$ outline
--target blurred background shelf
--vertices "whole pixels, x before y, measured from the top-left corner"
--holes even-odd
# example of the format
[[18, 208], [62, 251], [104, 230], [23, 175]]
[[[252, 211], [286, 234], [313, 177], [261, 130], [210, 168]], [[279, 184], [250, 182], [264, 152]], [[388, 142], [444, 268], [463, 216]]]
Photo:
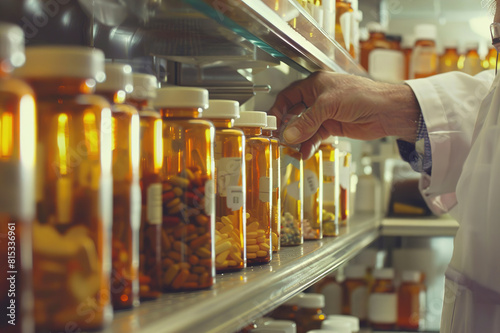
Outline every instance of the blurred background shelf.
[[178, 333], [185, 332], [194, 333], [198, 332], [231, 333], [242, 327], [254, 319], [264, 315], [295, 294], [304, 290], [354, 256], [379, 237], [379, 222], [375, 217], [367, 215], [358, 215], [353, 218], [349, 227], [342, 229], [339, 236], [316, 241], [306, 241], [302, 246], [282, 248], [279, 254], [275, 256], [270, 264], [266, 265], [250, 267], [240, 272], [222, 274], [217, 276], [217, 282], [213, 289], [186, 293], [164, 294], [158, 301], [144, 302], [136, 309], [116, 313], [112, 326], [101, 332], [106, 333], [117, 333], [140, 332], [149, 333], [172, 332]]
[[451, 216], [446, 215], [441, 217], [413, 218], [384, 218], [382, 222], [381, 236], [385, 236], [455, 236], [459, 226], [458, 222], [454, 220]]

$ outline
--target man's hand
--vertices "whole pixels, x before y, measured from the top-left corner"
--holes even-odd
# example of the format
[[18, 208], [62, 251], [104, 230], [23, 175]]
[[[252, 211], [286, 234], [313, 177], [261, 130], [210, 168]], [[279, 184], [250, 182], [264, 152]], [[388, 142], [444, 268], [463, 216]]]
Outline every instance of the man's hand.
[[351, 75], [320, 71], [313, 74], [306, 79], [295, 82], [278, 94], [270, 113], [275, 115], [278, 120], [278, 125], [288, 116], [301, 114], [301, 116], [289, 122], [283, 135], [288, 144], [302, 144], [301, 148], [304, 158], [310, 157], [319, 146], [322, 140], [332, 135], [364, 140], [371, 140], [387, 136], [397, 136], [408, 141], [415, 141], [420, 113], [420, 108], [415, 96], [409, 86], [402, 84], [391, 84], [376, 82], [366, 78]]

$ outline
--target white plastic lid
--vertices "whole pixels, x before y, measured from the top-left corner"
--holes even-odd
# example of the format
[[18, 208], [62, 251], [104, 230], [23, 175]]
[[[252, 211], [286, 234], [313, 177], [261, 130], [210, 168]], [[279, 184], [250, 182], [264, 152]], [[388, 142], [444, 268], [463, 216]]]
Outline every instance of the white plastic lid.
[[443, 41], [443, 46], [445, 49], [450, 48], [456, 48], [458, 49], [459, 44], [457, 40], [449, 39]]
[[12, 67], [19, 67], [23, 65], [25, 61], [24, 46], [24, 33], [22, 29], [18, 26], [13, 24], [5, 23], [0, 23], [0, 59], [7, 60]]
[[360, 322], [358, 317], [349, 315], [328, 315], [326, 320], [341, 320], [347, 322], [351, 325], [351, 331], [354, 332], [358, 332], [360, 329]]
[[98, 82], [102, 82], [106, 79], [104, 68], [104, 53], [100, 50], [92, 48], [79, 46], [35, 46], [26, 48], [26, 63], [20, 68], [16, 70], [16, 75], [26, 78], [61, 78], [66, 77], [71, 78], [94, 79]]
[[209, 95], [207, 89], [191, 87], [180, 87], [168, 87], [157, 89], [157, 95], [154, 101], [154, 106], [157, 108], [198, 108], [207, 109], [209, 105]]
[[338, 146], [339, 150], [345, 152], [351, 152], [351, 142], [347, 141], [339, 141]]
[[376, 269], [373, 271], [373, 275], [375, 279], [394, 279], [394, 269], [392, 268], [383, 268], [379, 269]]
[[262, 129], [269, 130], [277, 130], [277, 121], [276, 116], [269, 116], [268, 114], [267, 119], [267, 126]]
[[467, 41], [465, 44], [465, 48], [467, 51], [471, 50], [475, 50], [477, 51], [479, 47], [479, 42], [477, 41]]
[[238, 118], [240, 113], [239, 108], [239, 102], [231, 100], [209, 100], [209, 107], [203, 113], [203, 118], [207, 118], [230, 119], [234, 119]]
[[415, 39], [418, 40], [436, 40], [437, 34], [437, 29], [435, 25], [431, 24], [417, 24], [414, 29], [415, 35]]
[[126, 93], [130, 93], [133, 91], [132, 70], [131, 66], [127, 64], [117, 63], [106, 63], [105, 65], [106, 81], [97, 84], [96, 89], [97, 92], [115, 92], [121, 90], [125, 91]]
[[325, 297], [323, 294], [311, 293], [305, 293], [298, 301], [298, 307], [305, 308], [324, 308], [325, 304]]
[[291, 298], [282, 304], [284, 305], [291, 306], [298, 305], [299, 301], [300, 298], [303, 297], [304, 293], [299, 293]]
[[345, 278], [350, 279], [361, 279], [365, 278], [366, 274], [366, 266], [362, 265], [349, 265], [344, 268], [344, 272]]
[[315, 330], [310, 330], [305, 333], [337, 333], [337, 331], [330, 329], [313, 329]]
[[158, 86], [157, 80], [155, 76], [150, 74], [136, 73], [132, 73], [133, 87], [133, 91], [130, 95], [130, 97], [139, 100], [152, 100], [156, 98], [156, 94]]
[[374, 32], [381, 33], [386, 33], [386, 28], [381, 25], [380, 23], [376, 22], [369, 22], [366, 24], [366, 28], [370, 33]]
[[403, 35], [401, 46], [403, 48], [413, 48], [413, 47], [415, 43], [415, 36], [413, 35]]
[[240, 112], [240, 118], [236, 119], [235, 118], [234, 126], [237, 127], [266, 127], [267, 125], [267, 115], [265, 112], [257, 111], [244, 111]]
[[337, 136], [329, 136], [328, 138], [323, 140], [322, 142], [323, 144], [338, 145], [339, 141]]
[[258, 326], [258, 328], [275, 329], [277, 333], [278, 332], [287, 333], [296, 333], [297, 329], [296, 328], [296, 323], [292, 321], [286, 320], [271, 320], [273, 321], [268, 321]]
[[403, 282], [407, 282], [420, 283], [421, 279], [421, 274], [419, 271], [407, 270], [405, 271], [403, 271], [401, 277]]
[[322, 322], [321, 328], [331, 330], [336, 333], [352, 333], [352, 330], [351, 325], [349, 322], [341, 320], [342, 319], [335, 319], [331, 320], [327, 319]]

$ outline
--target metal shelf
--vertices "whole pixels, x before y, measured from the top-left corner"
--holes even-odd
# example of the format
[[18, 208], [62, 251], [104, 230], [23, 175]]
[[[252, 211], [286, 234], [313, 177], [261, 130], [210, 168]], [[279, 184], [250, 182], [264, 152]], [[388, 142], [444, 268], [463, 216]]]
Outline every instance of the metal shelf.
[[101, 333], [115, 333], [140, 332], [149, 333], [172, 332], [179, 333], [212, 332], [217, 333], [234, 332], [254, 319], [267, 313], [293, 295], [307, 288], [356, 254], [379, 236], [378, 220], [372, 216], [356, 215], [352, 220], [349, 227], [341, 230], [340, 236], [316, 241], [306, 241], [302, 246], [282, 248], [269, 265], [250, 267], [240, 272], [218, 275], [216, 285], [211, 289], [198, 292], [165, 294], [158, 300], [144, 303], [135, 309], [116, 313], [113, 324]]
[[459, 226], [458, 222], [446, 215], [441, 217], [415, 218], [386, 218], [382, 220], [382, 224], [381, 235], [384, 236], [455, 236], [457, 230]]
[[[317, 24], [315, 20], [300, 6], [296, 0], [278, 0], [287, 5], [286, 13], [279, 14], [260, 0], [183, 0], [218, 23], [230, 29], [273, 56], [293, 67], [311, 72], [323, 69], [344, 73], [367, 76], [366, 71], [358, 64], [352, 58], [348, 53], [321, 28]], [[294, 28], [287, 21], [293, 21]]]

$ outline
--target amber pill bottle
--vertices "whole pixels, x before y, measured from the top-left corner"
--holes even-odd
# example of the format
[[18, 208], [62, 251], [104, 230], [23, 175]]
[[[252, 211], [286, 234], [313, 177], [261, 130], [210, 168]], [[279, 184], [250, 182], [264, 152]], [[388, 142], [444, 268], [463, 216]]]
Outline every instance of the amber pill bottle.
[[305, 293], [298, 300], [298, 309], [296, 314], [295, 321], [297, 325], [297, 333], [305, 333], [311, 330], [320, 329], [322, 325], [322, 322], [326, 319], [326, 315], [323, 313], [323, 309], [325, 302], [324, 295], [320, 294], [310, 293]]
[[304, 183], [303, 194], [304, 202], [303, 206], [304, 212], [303, 229], [304, 239], [309, 240], [323, 239], [323, 162], [322, 151], [318, 150], [313, 156], [304, 162]]
[[381, 330], [392, 330], [396, 327], [397, 317], [397, 294], [393, 283], [394, 275], [394, 270], [391, 268], [385, 268], [381, 269], [375, 269], [373, 272], [375, 282], [370, 291], [368, 303], [368, 316], [369, 326], [374, 329]]
[[17, 73], [29, 82], [35, 90], [38, 110], [36, 202], [36, 220], [33, 226], [33, 276], [36, 331], [64, 331], [68, 322], [83, 330], [100, 329], [111, 318], [110, 297], [110, 240], [112, 195], [111, 152], [111, 112], [108, 103], [103, 98], [93, 95], [96, 81], [104, 79], [104, 55], [101, 51], [85, 47], [36, 47], [26, 49], [26, 64]]
[[163, 118], [163, 136], [162, 203], [163, 208], [162, 229], [162, 291], [183, 291], [210, 288], [215, 282], [215, 260], [214, 237], [215, 212], [214, 165], [214, 148], [215, 128], [211, 122], [201, 118], [203, 112], [209, 105], [207, 89], [188, 87], [169, 87], [158, 89], [154, 104]]
[[216, 182], [215, 213], [216, 217], [215, 230], [215, 245], [216, 267], [217, 273], [240, 270], [246, 267], [246, 221], [245, 200], [246, 196], [245, 169], [245, 135], [241, 129], [233, 128], [234, 122], [239, 116], [239, 102], [230, 100], [210, 100], [208, 109], [203, 112], [203, 118], [209, 119], [215, 125], [215, 176]]
[[338, 141], [338, 137], [331, 136], [320, 144], [319, 148], [322, 152], [323, 176], [323, 236], [337, 236], [339, 233], [339, 198], [340, 194], [339, 175], [340, 170], [339, 167], [340, 161], [338, 148], [337, 150]]
[[417, 271], [402, 271], [402, 282], [398, 290], [398, 316], [397, 325], [399, 329], [408, 330], [418, 330], [419, 328], [421, 305], [421, 297], [425, 287], [421, 282], [421, 273]]

